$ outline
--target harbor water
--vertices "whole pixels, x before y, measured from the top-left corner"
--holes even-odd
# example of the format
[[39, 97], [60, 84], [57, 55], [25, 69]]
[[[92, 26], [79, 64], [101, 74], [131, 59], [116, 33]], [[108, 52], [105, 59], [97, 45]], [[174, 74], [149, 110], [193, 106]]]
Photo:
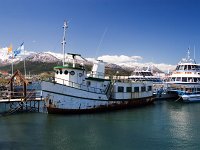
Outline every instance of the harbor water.
[[25, 150], [29, 149], [36, 150], [90, 150], [160, 150], [195, 150], [200, 149], [200, 123], [199, 119], [200, 109], [200, 103], [190, 104], [186, 104], [169, 101], [158, 101], [153, 105], [139, 108], [94, 114], [74, 115], [50, 115], [43, 113], [24, 113], [0, 117], [0, 149], [5, 150]]

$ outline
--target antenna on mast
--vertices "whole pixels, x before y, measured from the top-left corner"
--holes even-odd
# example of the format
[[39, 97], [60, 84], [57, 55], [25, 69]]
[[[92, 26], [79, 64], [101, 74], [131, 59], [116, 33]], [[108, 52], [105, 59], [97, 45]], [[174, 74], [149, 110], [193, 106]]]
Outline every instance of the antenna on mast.
[[66, 19], [64, 22], [63, 30], [64, 28], [63, 35], [63, 41], [61, 42], [63, 50], [63, 67], [65, 63], [65, 50], [66, 40], [66, 36], [65, 38], [66, 34], [66, 30], [68, 27]]
[[190, 47], [188, 49], [187, 56], [188, 62], [190, 59]]
[[194, 61], [195, 59], [195, 44], [194, 46]]

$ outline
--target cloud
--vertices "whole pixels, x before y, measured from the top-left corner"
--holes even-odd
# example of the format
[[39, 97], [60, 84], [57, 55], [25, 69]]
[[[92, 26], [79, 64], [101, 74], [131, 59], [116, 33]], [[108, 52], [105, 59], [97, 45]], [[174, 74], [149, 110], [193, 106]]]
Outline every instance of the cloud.
[[[122, 66], [130, 67], [134, 67], [136, 66], [141, 67], [154, 66], [163, 71], [166, 72], [174, 70], [176, 66], [174, 65], [167, 64], [163, 63], [158, 64], [151, 62], [141, 62], [143, 59], [143, 57], [139, 56], [134, 56], [118, 55], [105, 55], [98, 57], [99, 60], [103, 60], [104, 62], [116, 64]], [[90, 61], [95, 61], [95, 59], [93, 58], [85, 58]]]
[[119, 64], [123, 63], [138, 62], [138, 61], [144, 59], [140, 56], [132, 56], [118, 55], [120, 56], [116, 55], [112, 55], [114, 56], [108, 55], [104, 55], [97, 58], [100, 60], [102, 60], [109, 63], [115, 63]]

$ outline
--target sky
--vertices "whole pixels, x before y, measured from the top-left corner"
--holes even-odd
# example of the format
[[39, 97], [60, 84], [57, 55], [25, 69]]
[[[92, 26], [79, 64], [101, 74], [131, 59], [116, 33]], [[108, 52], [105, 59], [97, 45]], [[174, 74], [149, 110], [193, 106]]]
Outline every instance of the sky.
[[68, 20], [68, 28], [66, 34], [66, 52], [78, 53], [87, 58], [105, 58], [112, 59], [114, 63], [122, 59], [128, 59], [139, 62], [172, 65], [176, 65], [186, 54], [189, 47], [191, 51], [191, 57], [196, 59], [200, 63], [200, 0], [0, 0], [0, 48], [8, 47], [11, 43], [15, 50], [23, 41], [26, 51], [42, 52], [49, 51], [56, 53], [62, 53], [62, 47], [61, 43], [63, 34], [62, 28], [64, 20]]

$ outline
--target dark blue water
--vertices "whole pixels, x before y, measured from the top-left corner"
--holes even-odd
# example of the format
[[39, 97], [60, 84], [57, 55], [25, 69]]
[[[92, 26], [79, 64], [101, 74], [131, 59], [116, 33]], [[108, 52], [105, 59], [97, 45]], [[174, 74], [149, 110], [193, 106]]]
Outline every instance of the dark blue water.
[[54, 115], [50, 115], [39, 113], [20, 114], [4, 117], [0, 117], [0, 149], [5, 150], [25, 150], [30, 149], [37, 150], [41, 149], [42, 150], [46, 149], [51, 150], [127, 150], [196, 150], [200, 149], [200, 103], [192, 104], [184, 104], [173, 102], [161, 101], [163, 102], [156, 102], [155, 105], [139, 108], [129, 110], [117, 111], [109, 113], [94, 114], [88, 115], [70, 115], [66, 116]]

